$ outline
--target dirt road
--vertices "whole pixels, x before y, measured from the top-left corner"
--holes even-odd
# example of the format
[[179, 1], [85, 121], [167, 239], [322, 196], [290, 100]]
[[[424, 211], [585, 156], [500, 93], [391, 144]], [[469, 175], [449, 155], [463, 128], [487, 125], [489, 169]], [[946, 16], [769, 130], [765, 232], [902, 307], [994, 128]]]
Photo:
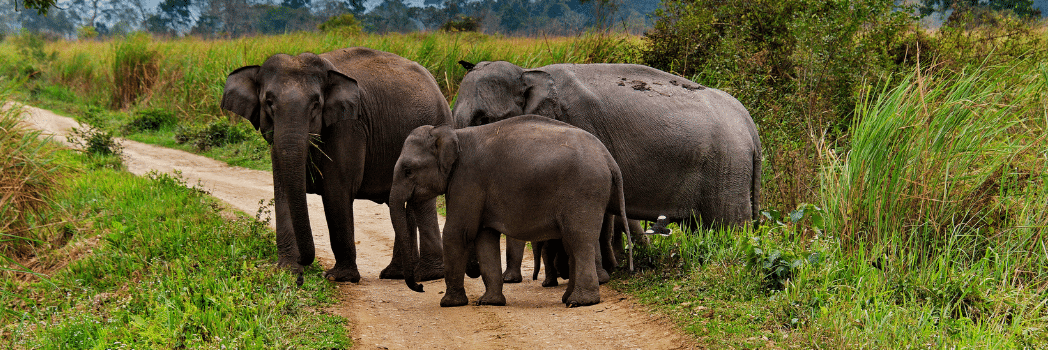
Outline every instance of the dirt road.
[[[411, 292], [402, 281], [377, 279], [379, 272], [390, 262], [393, 240], [393, 232], [387, 206], [359, 200], [354, 202], [358, 263], [362, 277], [361, 283], [340, 283], [341, 303], [325, 311], [349, 318], [356, 348], [367, 349], [668, 349], [694, 348], [694, 344], [669, 323], [652, 317], [622, 294], [601, 287], [602, 303], [591, 307], [567, 308], [559, 302], [566, 283], [554, 288], [541, 288], [542, 275], [535, 281], [527, 279], [521, 284], [506, 284], [507, 305], [502, 307], [484, 306], [438, 307], [445, 287], [442, 280], [425, 282], [425, 293]], [[121, 139], [128, 169], [138, 175], [154, 170], [170, 173], [180, 171], [188, 184], [196, 184], [218, 198], [247, 213], [255, 213], [261, 200], [273, 198], [272, 173], [228, 166], [224, 163], [189, 153]], [[26, 106], [28, 123], [63, 142], [70, 128], [78, 126], [75, 121], [41, 109]], [[308, 201], [319, 263], [327, 268], [333, 264], [321, 200], [318, 196], [310, 195]], [[471, 300], [476, 300], [484, 291], [480, 279], [466, 278], [466, 290]], [[533, 268], [530, 257], [525, 259], [523, 274], [530, 276]]]

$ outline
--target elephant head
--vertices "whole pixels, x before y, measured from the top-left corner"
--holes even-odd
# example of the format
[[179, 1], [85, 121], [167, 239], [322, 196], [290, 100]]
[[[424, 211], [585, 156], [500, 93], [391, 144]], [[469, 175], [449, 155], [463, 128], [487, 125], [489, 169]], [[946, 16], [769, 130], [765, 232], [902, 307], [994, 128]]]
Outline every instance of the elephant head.
[[[446, 192], [451, 171], [458, 157], [458, 138], [450, 126], [422, 126], [413, 130], [406, 140], [400, 156], [395, 165], [389, 204], [391, 217], [397, 241], [414, 242], [414, 230], [408, 230], [408, 202], [419, 203], [426, 201]], [[399, 247], [410, 251], [397, 254], [410, 260], [403, 262], [405, 281], [409, 288], [422, 293], [422, 286], [415, 283], [414, 269], [417, 264], [418, 253], [415, 245], [406, 244]]]
[[282, 206], [289, 211], [294, 235], [278, 233], [278, 247], [298, 248], [298, 263], [304, 266], [312, 264], [314, 257], [314, 249], [306, 202], [307, 180], [310, 146], [313, 140], [323, 134], [323, 129], [346, 119], [357, 119], [360, 109], [360, 92], [357, 82], [336, 70], [332, 63], [314, 54], [307, 53], [296, 56], [281, 54], [272, 56], [260, 66], [246, 66], [229, 73], [220, 107], [248, 119], [271, 145], [275, 197], [279, 212]]
[[550, 74], [541, 70], [526, 70], [514, 64], [502, 61], [490, 62], [482, 62], [474, 65], [464, 61], [458, 62], [468, 70], [461, 83], [453, 111], [453, 117], [457, 128], [487, 124], [523, 114], [535, 114], [553, 118], [558, 117], [558, 111], [554, 81]]

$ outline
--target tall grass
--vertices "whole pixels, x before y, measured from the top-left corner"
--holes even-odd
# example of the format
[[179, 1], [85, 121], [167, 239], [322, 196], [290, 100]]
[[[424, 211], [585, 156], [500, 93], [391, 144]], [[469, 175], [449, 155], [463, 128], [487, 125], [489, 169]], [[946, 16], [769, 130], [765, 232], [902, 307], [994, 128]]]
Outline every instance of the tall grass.
[[[639, 62], [639, 54], [631, 48], [640, 38], [607, 34], [588, 34], [575, 37], [523, 38], [509, 38], [470, 33], [425, 33], [347, 36], [336, 33], [294, 33], [285, 35], [219, 40], [188, 38], [157, 40], [139, 35], [107, 42], [54, 43], [51, 47], [57, 51], [56, 63], [46, 75], [52, 83], [63, 83], [74, 88], [79, 96], [87, 97], [86, 102], [104, 105], [124, 106], [139, 95], [151, 96], [143, 105], [178, 111], [183, 120], [205, 122], [223, 114], [218, 105], [226, 75], [240, 66], [260, 64], [271, 55], [278, 53], [298, 54], [304, 52], [321, 53], [345, 47], [360, 46], [391, 52], [420, 63], [430, 71], [449, 101], [455, 96], [459, 82], [466, 71], [456, 62], [463, 60], [473, 62], [489, 60], [505, 60], [527, 67], [567, 62], [579, 63], [620, 61]], [[127, 69], [138, 69], [141, 77], [134, 81], [118, 81]], [[150, 89], [150, 79], [156, 79]]]
[[[7, 103], [13, 84], [9, 81], [0, 81], [0, 103], [4, 103], [0, 110], [0, 257], [24, 257], [30, 254], [37, 242], [43, 244], [51, 238], [38, 233], [34, 226], [48, 224], [36, 215], [49, 204], [50, 196], [60, 188], [59, 184], [62, 176], [60, 163], [55, 160], [57, 147], [41, 138], [40, 132], [27, 127], [23, 120], [23, 110], [16, 105]], [[0, 270], [5, 269], [11, 261], [5, 261]]]
[[1044, 116], [1048, 83], [1044, 65], [1027, 64], [1021, 66], [973, 68], [960, 73], [929, 76], [911, 75], [881, 94], [867, 94], [867, 100], [859, 106], [850, 142], [851, 150], [841, 158], [831, 153], [823, 173], [823, 203], [831, 214], [829, 226], [839, 229], [838, 233], [847, 247], [875, 245], [915, 251], [928, 258], [959, 248], [946, 245], [951, 242], [964, 244], [976, 260], [998, 248], [998, 243], [1019, 244], [1013, 248], [1032, 249], [1032, 244], [1043, 240], [1048, 220], [1048, 202], [1044, 201], [1048, 166]]

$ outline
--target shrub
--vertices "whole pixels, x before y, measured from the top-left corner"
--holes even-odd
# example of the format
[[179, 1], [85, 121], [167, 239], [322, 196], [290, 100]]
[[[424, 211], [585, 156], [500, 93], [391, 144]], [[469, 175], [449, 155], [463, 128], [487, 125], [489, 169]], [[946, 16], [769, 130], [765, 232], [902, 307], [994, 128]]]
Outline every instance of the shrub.
[[350, 13], [346, 13], [340, 15], [331, 17], [326, 21], [317, 26], [319, 30], [326, 33], [336, 33], [344, 35], [351, 35], [360, 34], [363, 30], [360, 22]]
[[187, 126], [179, 126], [176, 128], [175, 135], [176, 142], [180, 144], [192, 144], [199, 150], [205, 150], [226, 145], [239, 143], [248, 140], [255, 130], [243, 123], [236, 123], [223, 120], [217, 120], [202, 126], [193, 125]]
[[122, 152], [122, 148], [111, 132], [100, 129], [94, 126], [89, 126], [85, 128], [73, 128], [70, 133], [70, 141], [79, 147], [81, 150], [90, 155], [109, 156], [119, 156]]
[[440, 26], [440, 31], [451, 32], [477, 32], [480, 30], [481, 18], [477, 17], [467, 16], [459, 14], [456, 18], [449, 20]]
[[135, 112], [133, 118], [128, 124], [124, 125], [123, 130], [126, 134], [140, 131], [154, 131], [176, 126], [178, 119], [174, 112], [164, 109], [156, 108], [154, 109], [148, 109]]
[[644, 35], [648, 47], [643, 53], [644, 61], [651, 66], [689, 77], [699, 83], [724, 90], [737, 98], [749, 111], [760, 129], [766, 157], [764, 179], [766, 191], [765, 202], [772, 207], [795, 207], [801, 203], [815, 201], [817, 148], [820, 140], [832, 145], [846, 131], [853, 113], [856, 94], [867, 81], [877, 81], [897, 70], [888, 49], [898, 46], [915, 27], [905, 12], [896, 10], [892, 0], [837, 1], [797, 0], [778, 1], [668, 0], [653, 15], [656, 21], [654, 28]]

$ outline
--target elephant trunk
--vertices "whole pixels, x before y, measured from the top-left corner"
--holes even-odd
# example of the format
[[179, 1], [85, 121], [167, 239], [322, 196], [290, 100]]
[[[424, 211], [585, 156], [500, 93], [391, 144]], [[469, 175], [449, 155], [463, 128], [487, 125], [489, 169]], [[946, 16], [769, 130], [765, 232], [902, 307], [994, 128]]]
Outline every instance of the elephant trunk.
[[418, 292], [423, 292], [423, 286], [415, 282], [415, 268], [418, 263], [419, 255], [417, 244], [417, 232], [409, 224], [409, 202], [411, 191], [405, 186], [400, 186], [410, 180], [395, 179], [390, 198], [389, 204], [391, 220], [394, 228], [396, 240], [404, 243], [399, 245], [400, 251], [395, 252], [393, 256], [398, 256], [406, 260], [400, 262], [403, 269], [403, 274], [406, 285], [412, 290]]
[[305, 137], [277, 137], [272, 148], [272, 154], [275, 197], [277, 205], [286, 204], [289, 212], [299, 255], [298, 263], [303, 266], [308, 266], [313, 263], [315, 256], [315, 249], [310, 224], [306, 195], [306, 168], [308, 160], [308, 143]]

